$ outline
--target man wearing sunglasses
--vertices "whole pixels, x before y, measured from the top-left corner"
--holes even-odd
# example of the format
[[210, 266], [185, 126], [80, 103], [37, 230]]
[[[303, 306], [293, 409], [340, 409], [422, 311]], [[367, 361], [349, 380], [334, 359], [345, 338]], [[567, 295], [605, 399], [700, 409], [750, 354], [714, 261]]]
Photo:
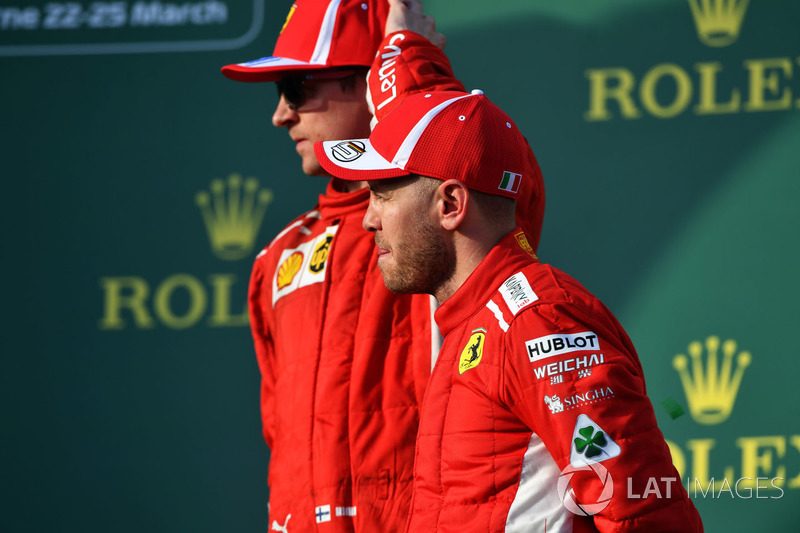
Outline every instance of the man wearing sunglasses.
[[[264, 435], [271, 452], [269, 478], [269, 526], [276, 531], [390, 532], [402, 529], [409, 510], [419, 406], [441, 340], [433, 325], [431, 299], [425, 295], [394, 295], [386, 289], [377, 266], [377, 253], [371, 235], [360, 226], [370, 198], [364, 183], [332, 179], [315, 207], [295, 219], [257, 256], [250, 281], [249, 304], [251, 326], [261, 375], [261, 410]], [[412, 62], [401, 62], [408, 80], [419, 80], [412, 71], [442, 88], [464, 89], [452, 76], [446, 57], [433, 43], [444, 43], [417, 0], [297, 0], [292, 6], [272, 56], [247, 63], [223, 66], [224, 75], [237, 81], [276, 81], [279, 97], [272, 124], [285, 128], [295, 144], [305, 174], [330, 177], [318, 163], [313, 150], [315, 141], [368, 137], [372, 116], [367, 101], [366, 73], [375, 60], [374, 82], [381, 86], [381, 75], [389, 72], [376, 52], [385, 48], [394, 53], [401, 41], [425, 48]], [[405, 92], [421, 88], [391, 77], [397, 102]], [[348, 158], [359, 149], [358, 145], [341, 149], [341, 157]], [[379, 116], [396, 105], [381, 98]], [[419, 33], [393, 31], [411, 27]]]
[[[365, 104], [366, 81], [367, 67], [356, 66], [351, 68], [338, 68], [317, 72], [288, 75], [276, 81], [278, 92], [279, 102], [271, 120], [276, 127], [285, 127], [295, 144], [297, 152], [301, 156], [303, 172], [309, 175], [324, 175], [316, 160], [312, 150], [313, 142], [318, 139], [328, 139], [338, 131], [368, 131], [371, 114]], [[343, 182], [336, 182], [336, 189], [340, 191], [350, 191], [360, 187], [353, 188]]]

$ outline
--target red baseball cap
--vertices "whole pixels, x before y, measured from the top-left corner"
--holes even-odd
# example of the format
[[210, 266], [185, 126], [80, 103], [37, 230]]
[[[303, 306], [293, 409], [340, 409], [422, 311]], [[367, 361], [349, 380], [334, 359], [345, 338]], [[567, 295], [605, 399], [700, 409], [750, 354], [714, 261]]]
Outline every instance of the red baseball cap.
[[471, 93], [456, 91], [437, 91], [418, 93], [403, 100], [396, 108], [377, 124], [368, 139], [316, 142], [315, 155], [325, 170], [335, 177], [351, 181], [374, 180], [416, 174], [441, 179], [458, 179], [472, 189], [491, 194], [518, 199], [522, 180], [532, 180], [529, 156], [533, 157], [530, 147], [512, 120], [477, 89]]
[[346, 66], [371, 66], [377, 49], [382, 39], [389, 7], [387, 0], [296, 0], [292, 5], [278, 39], [272, 56], [238, 64], [232, 64], [222, 67], [222, 73], [230, 79], [247, 82], [275, 81], [292, 71], [311, 71]]
[[353, 181], [375, 180], [414, 174], [445, 180], [458, 179], [474, 190], [516, 199], [516, 223], [524, 229], [530, 244], [535, 251], [538, 247], [544, 217], [545, 197], [543, 177], [537, 160], [527, 141], [510, 118], [479, 91], [468, 93], [453, 91], [432, 91], [418, 93], [407, 97], [377, 124], [368, 139], [316, 142], [314, 148], [317, 159], [326, 171], [337, 178]]

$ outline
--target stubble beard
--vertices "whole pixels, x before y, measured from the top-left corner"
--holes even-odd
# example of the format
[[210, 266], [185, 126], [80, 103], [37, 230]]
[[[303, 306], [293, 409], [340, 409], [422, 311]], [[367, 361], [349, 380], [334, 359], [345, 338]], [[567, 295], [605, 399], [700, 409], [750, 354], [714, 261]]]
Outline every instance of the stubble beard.
[[394, 261], [393, 265], [380, 268], [386, 286], [391, 292], [406, 294], [435, 294], [440, 287], [451, 278], [455, 270], [455, 254], [453, 249], [431, 225], [425, 222], [420, 222], [410, 234], [409, 238], [396, 244], [391, 251]]
[[304, 173], [308, 176], [317, 176], [329, 178], [331, 177], [323, 168], [314, 155], [310, 157], [305, 157], [301, 155], [301, 167]]

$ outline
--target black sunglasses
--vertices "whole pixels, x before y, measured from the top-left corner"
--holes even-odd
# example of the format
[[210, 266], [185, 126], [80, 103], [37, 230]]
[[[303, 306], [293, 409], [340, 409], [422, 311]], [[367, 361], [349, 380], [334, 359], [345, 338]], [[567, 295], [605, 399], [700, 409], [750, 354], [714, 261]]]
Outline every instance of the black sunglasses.
[[322, 80], [343, 79], [354, 75], [358, 72], [354, 70], [340, 70], [338, 71], [330, 71], [292, 76], [288, 76], [280, 79], [276, 83], [279, 99], [282, 94], [290, 110], [296, 110], [306, 103], [305, 84], [306, 80]]

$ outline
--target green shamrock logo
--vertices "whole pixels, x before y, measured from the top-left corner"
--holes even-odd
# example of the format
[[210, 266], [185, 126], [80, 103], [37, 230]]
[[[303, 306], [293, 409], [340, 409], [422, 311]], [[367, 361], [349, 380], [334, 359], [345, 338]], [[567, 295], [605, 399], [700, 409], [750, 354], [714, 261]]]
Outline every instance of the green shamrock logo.
[[581, 453], [585, 453], [586, 457], [591, 458], [595, 457], [601, 454], [602, 448], [607, 445], [607, 441], [603, 432], [599, 431], [595, 432], [595, 428], [592, 426], [588, 426], [579, 430], [578, 433], [584, 438], [578, 438], [574, 439], [577, 451]]

